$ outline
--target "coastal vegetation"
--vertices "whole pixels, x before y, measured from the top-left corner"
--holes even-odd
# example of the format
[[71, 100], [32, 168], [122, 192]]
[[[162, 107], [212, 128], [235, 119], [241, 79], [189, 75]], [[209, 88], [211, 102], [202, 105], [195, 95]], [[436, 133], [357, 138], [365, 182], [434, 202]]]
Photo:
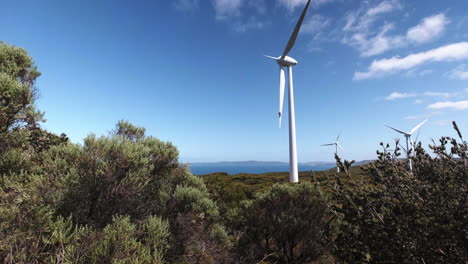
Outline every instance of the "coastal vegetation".
[[109, 135], [100, 137], [90, 134], [81, 145], [72, 143], [65, 134], [57, 135], [42, 128], [44, 114], [34, 107], [37, 94], [35, 83], [40, 74], [32, 59], [24, 49], [0, 42], [0, 261], [6, 263], [468, 263], [468, 145], [454, 121], [455, 137], [443, 137], [429, 145], [430, 154], [418, 142], [413, 153], [413, 172], [409, 170], [397, 142], [393, 145], [381, 144], [376, 161], [361, 167], [335, 156], [340, 171], [301, 172], [299, 184], [288, 183], [286, 173], [245, 174], [231, 175], [220, 173], [198, 176], [192, 174], [188, 166], [179, 163], [179, 153], [175, 145], [147, 135], [145, 129], [120, 120]]

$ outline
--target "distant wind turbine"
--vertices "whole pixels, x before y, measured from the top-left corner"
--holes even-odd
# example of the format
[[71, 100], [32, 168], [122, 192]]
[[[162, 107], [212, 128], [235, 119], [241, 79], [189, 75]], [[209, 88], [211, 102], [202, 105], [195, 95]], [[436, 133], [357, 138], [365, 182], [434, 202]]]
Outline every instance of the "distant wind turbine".
[[283, 106], [285, 83], [285, 78], [284, 67], [288, 67], [289, 87], [289, 150], [290, 172], [290, 182], [298, 182], [298, 165], [297, 160], [296, 137], [294, 104], [293, 85], [293, 81], [292, 66], [297, 65], [298, 61], [286, 55], [290, 52], [294, 45], [302, 24], [311, 0], [308, 0], [302, 13], [290, 38], [282, 55], [278, 57], [265, 56], [274, 60], [278, 63], [280, 70], [279, 109], [279, 127], [281, 127], [282, 112]]
[[[340, 133], [337, 137], [334, 143], [324, 144], [320, 146], [333, 146], [334, 144], [335, 148], [335, 155], [338, 155], [338, 148], [340, 148], [344, 153], [344, 150], [341, 145], [340, 145], [338, 141], [340, 137], [341, 133], [340, 131]], [[337, 172], [340, 172], [340, 169], [338, 165], [337, 168]]]
[[[410, 153], [412, 149], [413, 151], [414, 146], [413, 142], [411, 138], [412, 134], [416, 131], [429, 120], [427, 119], [425, 120], [416, 126], [409, 132], [405, 132], [401, 130], [385, 125], [389, 128], [405, 136], [406, 140], [406, 144], [407, 160], [408, 158], [410, 172], [412, 172], [412, 162], [410, 158]], [[411, 150], [410, 148], [411, 145]]]

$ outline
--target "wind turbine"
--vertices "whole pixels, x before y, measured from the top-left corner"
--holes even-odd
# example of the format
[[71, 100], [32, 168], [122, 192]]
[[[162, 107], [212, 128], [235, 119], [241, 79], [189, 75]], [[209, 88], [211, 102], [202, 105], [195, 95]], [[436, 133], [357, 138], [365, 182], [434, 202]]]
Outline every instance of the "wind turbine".
[[[334, 145], [335, 147], [335, 155], [338, 155], [338, 148], [340, 148], [343, 152], [344, 150], [340, 144], [338, 143], [339, 137], [340, 139], [341, 131], [340, 133], [337, 137], [334, 143], [324, 144], [320, 146], [330, 146]], [[340, 169], [337, 165], [337, 172], [340, 172]]]
[[[412, 172], [412, 162], [410, 158], [410, 153], [414, 146], [413, 142], [411, 138], [411, 135], [416, 131], [429, 120], [427, 119], [425, 120], [416, 126], [409, 132], [405, 132], [401, 130], [385, 125], [389, 128], [399, 133], [404, 135], [406, 139], [406, 144], [407, 160], [408, 158], [410, 172]], [[411, 145], [411, 149], [409, 148]]]
[[288, 93], [289, 97], [289, 150], [290, 172], [290, 182], [298, 182], [298, 169], [297, 158], [296, 139], [295, 116], [294, 104], [293, 81], [292, 67], [299, 63], [294, 59], [288, 56], [287, 56], [293, 47], [299, 32], [311, 0], [308, 0], [291, 36], [282, 55], [278, 57], [265, 56], [274, 60], [278, 63], [280, 70], [279, 109], [279, 126], [281, 129], [281, 124], [285, 84], [285, 78], [284, 67], [288, 67], [289, 87]]

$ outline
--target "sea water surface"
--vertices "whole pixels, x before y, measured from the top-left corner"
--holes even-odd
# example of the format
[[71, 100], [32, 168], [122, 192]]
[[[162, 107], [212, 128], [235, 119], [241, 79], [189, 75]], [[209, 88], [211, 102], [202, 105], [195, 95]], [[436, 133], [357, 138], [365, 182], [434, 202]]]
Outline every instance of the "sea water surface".
[[[237, 174], [242, 173], [257, 174], [271, 172], [289, 172], [289, 165], [285, 164], [286, 165], [228, 165], [224, 164], [220, 165], [216, 164], [190, 164], [190, 167], [193, 174], [198, 175], [208, 174], [218, 172], [225, 172], [229, 174]], [[299, 164], [298, 169], [300, 171], [320, 171], [329, 169], [335, 167], [335, 165], [303, 165]]]

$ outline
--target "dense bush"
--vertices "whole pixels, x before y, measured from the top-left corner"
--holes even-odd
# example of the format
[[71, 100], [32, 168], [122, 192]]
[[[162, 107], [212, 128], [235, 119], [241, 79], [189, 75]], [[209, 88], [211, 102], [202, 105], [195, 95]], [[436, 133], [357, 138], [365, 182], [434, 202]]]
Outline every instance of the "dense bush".
[[39, 75], [31, 59], [23, 49], [0, 43], [0, 261], [11, 263], [172, 263], [213, 263], [226, 262], [230, 241], [220, 220], [217, 204], [211, 199], [203, 181], [178, 164], [178, 150], [171, 144], [145, 135], [145, 130], [125, 121], [120, 121], [113, 132], [107, 137], [87, 136], [82, 146], [69, 143], [65, 135], [58, 136], [41, 129], [38, 123], [43, 115], [34, 109], [34, 81]]
[[243, 233], [239, 245], [244, 261], [255, 263], [261, 260], [271, 263], [309, 263], [317, 259], [325, 253], [328, 247], [325, 233], [332, 218], [328, 212], [326, 205], [319, 196], [319, 192], [312, 184], [306, 182], [296, 185], [285, 184], [272, 186], [269, 190], [259, 194], [254, 200], [246, 201], [241, 205], [239, 214], [241, 218], [240, 228]]
[[353, 177], [350, 173], [346, 174], [351, 180], [351, 184], [343, 185], [338, 177], [334, 187], [336, 200], [331, 205], [336, 213], [341, 216], [341, 226], [335, 241], [335, 254], [348, 263], [465, 263], [468, 259], [468, 205], [468, 166], [467, 161], [468, 147], [461, 137], [461, 133], [453, 123], [462, 141], [447, 137], [442, 137], [439, 142], [429, 146], [433, 153], [432, 157], [418, 144], [415, 149], [413, 160], [413, 172], [409, 171], [406, 160], [397, 159], [400, 155], [397, 141], [394, 151], [388, 151], [389, 145], [382, 145], [383, 151], [378, 153], [378, 160], [368, 168], [372, 181]]
[[[3, 174], [0, 183], [0, 215], [1, 220], [0, 233], [0, 257], [15, 262], [28, 262], [41, 261], [62, 255], [66, 259], [70, 254], [72, 261], [101, 263], [139, 259], [143, 264], [166, 260], [171, 262], [181, 260], [204, 263], [208, 260], [215, 262], [224, 257], [224, 251], [230, 243], [219, 220], [218, 206], [211, 199], [202, 181], [177, 164], [177, 149], [171, 145], [150, 137], [145, 137], [136, 141], [117, 135], [109, 137], [97, 138], [93, 136], [86, 138], [83, 146], [70, 144], [52, 147], [48, 150], [30, 155], [30, 168], [28, 172]], [[55, 243], [44, 242], [49, 236], [53, 236], [55, 224], [60, 219], [67, 219], [69, 238]], [[150, 229], [158, 226], [156, 219], [160, 219], [167, 230], [167, 235], [151, 235]], [[153, 244], [163, 245], [164, 250], [156, 250]], [[34, 163], [39, 158], [40, 164]], [[114, 229], [122, 229], [115, 233]]]
[[433, 153], [428, 155], [419, 143], [412, 156], [413, 172], [409, 171], [406, 160], [401, 160], [398, 144], [392, 152], [387, 144], [378, 155], [378, 160], [362, 169], [350, 167], [353, 163], [336, 159], [343, 172], [327, 178], [332, 172], [311, 173], [301, 172], [301, 184], [287, 184], [287, 173], [272, 173], [260, 175], [223, 175], [205, 176], [207, 185], [178, 162], [178, 149], [171, 144], [145, 135], [145, 129], [121, 120], [107, 137], [88, 136], [82, 145], [72, 144], [64, 134], [59, 136], [42, 129], [43, 114], [34, 108], [35, 80], [40, 75], [26, 50], [0, 43], [0, 262], [9, 263], [333, 263], [466, 263], [468, 256], [468, 183], [468, 146], [454, 122], [460, 140], [444, 137], [429, 147]]

